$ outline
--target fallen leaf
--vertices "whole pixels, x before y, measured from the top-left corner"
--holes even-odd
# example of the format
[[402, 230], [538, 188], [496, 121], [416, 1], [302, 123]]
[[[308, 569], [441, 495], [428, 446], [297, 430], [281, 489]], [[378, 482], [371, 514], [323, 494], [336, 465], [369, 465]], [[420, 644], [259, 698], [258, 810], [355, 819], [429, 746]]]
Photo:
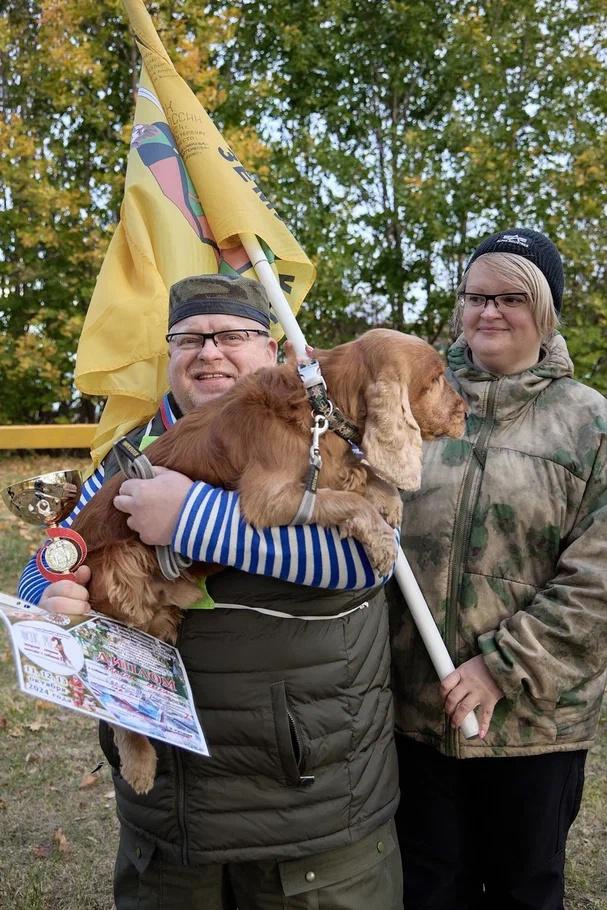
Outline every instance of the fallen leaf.
[[29, 730], [33, 732], [37, 732], [43, 729], [48, 729], [49, 724], [39, 721], [35, 721], [25, 725]]
[[37, 708], [41, 710], [48, 711], [56, 710], [56, 706], [54, 704], [40, 699], [36, 699], [34, 703]]
[[86, 773], [82, 778], [79, 784], [79, 789], [85, 789], [94, 786], [99, 782], [100, 778], [96, 775], [92, 773]]
[[48, 858], [52, 850], [52, 844], [48, 843], [44, 843], [36, 846], [33, 849], [34, 856], [45, 859]]
[[57, 846], [59, 852], [65, 855], [70, 852], [71, 846], [69, 842], [62, 829], [59, 828], [54, 831], [53, 835], [53, 839]]
[[6, 717], [2, 716], [1, 718], [0, 716], [0, 730], [6, 729], [8, 722]]
[[14, 738], [18, 738], [23, 736], [24, 732], [22, 728], [17, 726], [10, 729], [8, 735]]
[[115, 795], [114, 790], [110, 791], [108, 791], [108, 792], [104, 794], [104, 798], [109, 799], [113, 799]]

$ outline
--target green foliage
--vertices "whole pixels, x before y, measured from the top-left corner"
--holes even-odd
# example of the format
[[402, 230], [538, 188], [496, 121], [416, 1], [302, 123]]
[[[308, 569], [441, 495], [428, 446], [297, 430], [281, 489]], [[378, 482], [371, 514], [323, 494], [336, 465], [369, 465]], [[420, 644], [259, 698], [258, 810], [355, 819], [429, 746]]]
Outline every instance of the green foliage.
[[[250, 122], [259, 123], [263, 138], [272, 146], [278, 171], [272, 190], [306, 249], [332, 256], [328, 265], [323, 258], [318, 310], [337, 302], [370, 323], [379, 321], [422, 334], [434, 342], [446, 341], [448, 316], [465, 261], [479, 239], [492, 230], [521, 224], [547, 231], [561, 248], [567, 267], [566, 332], [580, 377], [606, 391], [607, 371], [603, 353], [607, 313], [603, 274], [607, 239], [605, 118], [607, 109], [605, 2], [522, 0], [516, 3], [407, 0], [317, 0], [313, 3], [268, 1], [241, 4], [235, 36], [222, 51], [223, 74], [231, 73], [231, 90], [219, 113], [229, 121], [245, 115]], [[321, 335], [352, 331], [357, 321], [309, 326]], [[215, 11], [228, 8], [219, 1], [210, 5]]]
[[[39, 422], [61, 414], [89, 420], [95, 415], [92, 403], [81, 399], [73, 388], [73, 369], [78, 338], [100, 265], [119, 215], [137, 79], [140, 63], [119, 0], [7, 0], [0, 13], [0, 224], [0, 327], [5, 339], [0, 369], [3, 394], [0, 403], [0, 422]], [[206, 23], [197, 3], [189, 3], [190, 13], [173, 18], [169, 1], [154, 5], [158, 27], [180, 70], [204, 102], [212, 107], [219, 98], [214, 70], [208, 64], [208, 44], [218, 37], [214, 22]], [[195, 31], [199, 45], [191, 37]]]
[[[320, 272], [300, 320], [313, 342], [326, 346], [350, 337], [373, 323], [416, 332], [442, 347], [447, 343], [449, 310], [467, 258], [479, 239], [494, 229], [523, 225], [545, 230], [560, 247], [568, 271], [563, 325], [579, 378], [607, 392], [605, 262], [607, 258], [607, 6], [605, 0], [518, 0], [517, 4], [476, 0], [260, 0], [220, 1], [158, 0], [147, 4], [163, 40], [181, 72], [251, 170], [255, 172]], [[94, 411], [71, 388], [77, 338], [100, 264], [119, 212], [139, 61], [118, 0], [7, 0], [0, 15], [0, 212], [0, 324], [6, 339], [0, 370], [3, 387], [0, 421], [44, 420], [60, 400], [69, 416], [90, 417]]]
[[101, 16], [94, 2], [36, 3], [31, 0], [7, 0], [0, 19], [0, 101], [2, 108], [0, 181], [2, 185], [0, 230], [2, 310], [0, 320], [7, 341], [0, 366], [3, 389], [0, 416], [3, 422], [44, 420], [56, 401], [70, 402], [75, 348], [105, 244], [105, 234], [118, 216], [125, 156], [122, 130], [131, 102], [127, 34], [117, 1], [108, 5]]

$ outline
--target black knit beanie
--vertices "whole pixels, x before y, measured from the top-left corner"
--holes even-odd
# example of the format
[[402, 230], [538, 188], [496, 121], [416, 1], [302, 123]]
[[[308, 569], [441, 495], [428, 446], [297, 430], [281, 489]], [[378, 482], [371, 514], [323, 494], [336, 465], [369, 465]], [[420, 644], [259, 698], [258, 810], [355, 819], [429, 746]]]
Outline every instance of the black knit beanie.
[[466, 267], [466, 273], [474, 261], [483, 254], [500, 252], [509, 253], [521, 256], [529, 260], [544, 274], [552, 294], [553, 304], [557, 314], [561, 312], [564, 283], [564, 275], [561, 257], [556, 247], [549, 238], [538, 232], [524, 228], [515, 228], [496, 233], [482, 241], [472, 255]]

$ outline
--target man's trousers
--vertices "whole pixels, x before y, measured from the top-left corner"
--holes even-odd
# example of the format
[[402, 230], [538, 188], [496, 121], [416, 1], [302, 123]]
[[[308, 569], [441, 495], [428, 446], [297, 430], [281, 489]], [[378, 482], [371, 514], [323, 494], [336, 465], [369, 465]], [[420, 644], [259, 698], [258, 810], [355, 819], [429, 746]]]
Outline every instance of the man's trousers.
[[114, 890], [116, 910], [403, 910], [401, 865], [393, 820], [356, 843], [302, 859], [279, 862], [271, 861], [217, 864], [192, 867], [170, 865], [137, 844], [136, 838], [123, 829], [115, 871]]

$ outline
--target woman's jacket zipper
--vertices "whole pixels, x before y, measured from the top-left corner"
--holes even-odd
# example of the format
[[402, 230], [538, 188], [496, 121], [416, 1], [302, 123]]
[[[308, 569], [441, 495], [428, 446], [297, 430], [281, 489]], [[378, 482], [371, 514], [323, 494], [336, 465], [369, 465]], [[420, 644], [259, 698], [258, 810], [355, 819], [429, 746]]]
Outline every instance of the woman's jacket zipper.
[[[469, 544], [473, 518], [485, 464], [488, 440], [493, 429], [496, 401], [500, 385], [500, 379], [490, 383], [488, 392], [485, 416], [477, 441], [472, 445], [472, 450], [464, 478], [462, 494], [454, 528], [453, 545], [448, 593], [445, 615], [445, 637], [447, 648], [456, 667], [458, 666], [457, 640], [458, 619], [463, 575], [464, 554]], [[459, 743], [458, 734], [446, 717], [447, 733], [447, 754], [459, 757]]]

